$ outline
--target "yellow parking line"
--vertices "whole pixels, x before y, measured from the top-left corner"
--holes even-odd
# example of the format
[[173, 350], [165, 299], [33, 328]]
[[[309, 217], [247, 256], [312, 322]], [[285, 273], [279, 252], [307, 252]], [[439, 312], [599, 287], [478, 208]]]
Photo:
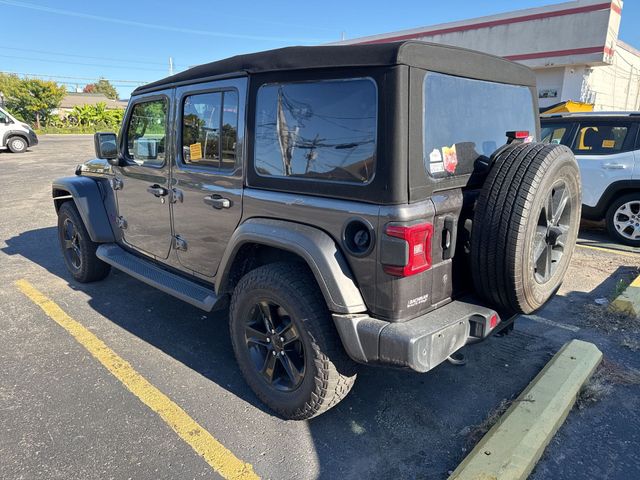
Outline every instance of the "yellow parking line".
[[22, 279], [14, 283], [18, 289], [37, 305], [53, 320], [67, 331], [113, 375], [130, 391], [159, 416], [220, 475], [227, 479], [258, 479], [251, 465], [240, 460], [193, 419], [181, 408], [143, 377], [126, 361], [109, 348], [105, 343], [66, 313], [53, 301], [39, 291], [26, 280]]
[[577, 247], [582, 248], [605, 252], [611, 254], [633, 257], [638, 258], [640, 255], [639, 253], [624, 251], [615, 249], [611, 249], [581, 244], [576, 244]]

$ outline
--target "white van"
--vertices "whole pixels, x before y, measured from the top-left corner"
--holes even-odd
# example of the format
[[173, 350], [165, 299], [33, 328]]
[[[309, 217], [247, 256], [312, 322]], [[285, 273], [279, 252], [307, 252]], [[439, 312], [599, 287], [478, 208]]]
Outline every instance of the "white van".
[[16, 119], [5, 110], [0, 107], [0, 149], [8, 148], [12, 153], [21, 153], [26, 152], [27, 148], [37, 144], [38, 140], [36, 134], [30, 126]]

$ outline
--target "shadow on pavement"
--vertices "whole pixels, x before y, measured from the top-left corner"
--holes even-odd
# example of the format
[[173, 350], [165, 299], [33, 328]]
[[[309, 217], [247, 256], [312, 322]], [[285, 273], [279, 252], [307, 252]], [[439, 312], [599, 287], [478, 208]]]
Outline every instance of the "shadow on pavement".
[[[517, 322], [515, 331], [504, 337], [492, 338], [481, 344], [464, 348], [469, 362], [463, 368], [445, 363], [424, 375], [392, 369], [362, 368], [356, 386], [347, 398], [328, 413], [305, 423], [312, 437], [320, 470], [320, 478], [412, 478], [441, 479], [462, 460], [470, 447], [467, 436], [471, 426], [479, 424], [501, 400], [516, 397], [557, 349], [556, 345], [541, 336], [518, 329]], [[267, 411], [245, 384], [235, 363], [228, 333], [226, 311], [209, 315], [115, 270], [105, 281], [92, 284], [79, 284], [70, 280], [58, 250], [56, 229], [51, 227], [24, 232], [6, 241], [5, 254], [22, 256], [68, 282], [71, 288], [84, 292], [89, 298], [89, 304], [96, 312], [261, 410]], [[302, 435], [305, 429], [291, 422], [282, 422], [283, 430]], [[287, 451], [276, 452], [285, 457]]]

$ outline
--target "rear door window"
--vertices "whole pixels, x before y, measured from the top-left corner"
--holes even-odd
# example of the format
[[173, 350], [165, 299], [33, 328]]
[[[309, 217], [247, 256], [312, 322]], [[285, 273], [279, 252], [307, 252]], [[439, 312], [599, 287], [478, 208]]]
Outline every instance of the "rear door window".
[[625, 151], [630, 150], [632, 147], [627, 140], [630, 128], [630, 124], [611, 123], [599, 122], [581, 122], [572, 149], [576, 155], [602, 155], [619, 153]]
[[183, 106], [182, 139], [182, 154], [184, 163], [201, 166], [208, 166], [220, 169], [233, 169], [236, 162], [236, 150], [238, 119], [238, 93], [234, 90], [228, 90], [187, 96], [184, 101]]
[[536, 134], [537, 118], [532, 93], [528, 87], [489, 82], [429, 72], [424, 78], [424, 126], [423, 139], [425, 168], [428, 174], [437, 178], [446, 176], [472, 173], [477, 158], [488, 157], [507, 141], [506, 131], [527, 131], [533, 140]]
[[284, 177], [311, 180], [365, 184], [371, 181], [375, 173], [377, 118], [377, 92], [375, 83], [370, 78], [289, 83], [266, 84], [260, 87], [257, 94], [256, 111], [254, 165], [257, 174], [266, 177]]

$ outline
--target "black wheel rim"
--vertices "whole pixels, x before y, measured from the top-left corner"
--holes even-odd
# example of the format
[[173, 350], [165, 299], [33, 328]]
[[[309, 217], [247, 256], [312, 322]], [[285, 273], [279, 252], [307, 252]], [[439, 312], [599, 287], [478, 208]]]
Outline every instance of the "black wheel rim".
[[264, 381], [272, 387], [280, 391], [290, 392], [298, 388], [304, 379], [306, 365], [304, 347], [297, 329], [292, 319], [284, 308], [270, 301], [262, 300], [253, 306], [245, 323], [245, 343], [254, 367]]
[[565, 247], [570, 227], [573, 207], [569, 190], [565, 181], [559, 181], [554, 184], [547, 197], [540, 212], [532, 249], [534, 276], [537, 282], [541, 284], [547, 283], [555, 273], [565, 252]]
[[79, 233], [74, 223], [68, 218], [66, 218], [63, 223], [62, 234], [62, 242], [65, 255], [72, 267], [78, 271], [82, 265], [82, 258], [81, 254]]

